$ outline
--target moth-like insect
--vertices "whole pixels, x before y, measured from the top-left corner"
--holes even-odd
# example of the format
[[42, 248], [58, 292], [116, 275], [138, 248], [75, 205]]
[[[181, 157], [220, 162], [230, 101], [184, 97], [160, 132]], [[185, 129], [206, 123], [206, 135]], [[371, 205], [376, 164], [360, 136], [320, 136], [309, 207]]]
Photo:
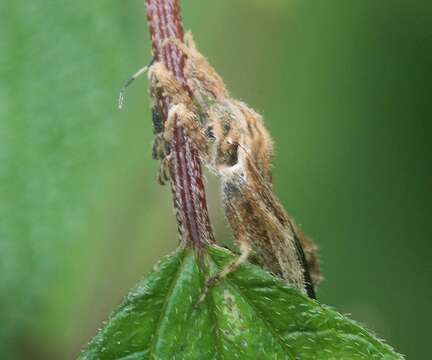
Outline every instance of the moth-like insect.
[[[310, 297], [315, 298], [315, 285], [320, 281], [320, 275], [315, 245], [303, 235], [285, 211], [272, 189], [271, 159], [273, 154], [272, 140], [263, 123], [262, 117], [244, 103], [231, 98], [222, 79], [195, 46], [191, 33], [187, 33], [183, 43], [177, 39], [168, 39], [166, 45], [176, 45], [186, 56], [185, 76], [193, 97], [159, 61], [149, 67], [149, 77], [152, 96], [158, 95], [168, 98], [170, 107], [164, 129], [157, 134], [155, 143], [166, 150], [173, 139], [173, 130], [176, 124], [182, 127], [198, 149], [205, 164], [221, 179], [223, 204], [225, 213], [240, 251], [240, 256], [208, 282], [208, 286], [232, 272], [251, 256], [255, 262], [275, 275], [285, 280]], [[167, 160], [164, 156], [167, 152], [161, 152], [159, 157], [164, 164]]]
[[[164, 105], [159, 103], [162, 95], [163, 89], [157, 86], [150, 86], [152, 121], [153, 130], [155, 137], [153, 141], [152, 152], [152, 158], [156, 160], [160, 160], [160, 167], [158, 173], [157, 180], [159, 184], [164, 185], [169, 179], [169, 171], [168, 169], [170, 157], [170, 145], [164, 138], [164, 126], [162, 110], [163, 106]], [[153, 58], [150, 64], [140, 69], [128, 79], [121, 89], [118, 98], [118, 108], [121, 110], [124, 106], [126, 90], [137, 78], [148, 72], [151, 67], [155, 64], [155, 60]], [[185, 100], [182, 97], [181, 100]]]

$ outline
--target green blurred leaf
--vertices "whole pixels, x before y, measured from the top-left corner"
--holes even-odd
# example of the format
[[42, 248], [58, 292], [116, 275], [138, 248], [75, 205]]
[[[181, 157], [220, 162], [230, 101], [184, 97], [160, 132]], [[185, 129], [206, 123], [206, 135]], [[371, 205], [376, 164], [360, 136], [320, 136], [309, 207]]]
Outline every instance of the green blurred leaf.
[[266, 359], [402, 359], [402, 357], [354, 322], [331, 309], [304, 296], [254, 265], [245, 264], [214, 288], [198, 310], [192, 306], [200, 294], [205, 277], [203, 269], [209, 267], [211, 274], [226, 265], [234, 256], [220, 247], [211, 247], [201, 260], [193, 251], [181, 249], [160, 263], [158, 267], [131, 292], [111, 316], [106, 325], [90, 343], [80, 359]]

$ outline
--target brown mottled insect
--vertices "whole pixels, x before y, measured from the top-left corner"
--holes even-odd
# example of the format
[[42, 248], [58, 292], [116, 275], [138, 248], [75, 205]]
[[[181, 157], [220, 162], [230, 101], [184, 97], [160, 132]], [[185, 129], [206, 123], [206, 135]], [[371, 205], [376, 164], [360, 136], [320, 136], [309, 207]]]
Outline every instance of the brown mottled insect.
[[[164, 127], [162, 110], [164, 104], [160, 104], [157, 99], [160, 99], [162, 94], [163, 89], [159, 86], [151, 86], [150, 90], [152, 105], [152, 124], [155, 137], [153, 142], [152, 151], [152, 158], [156, 160], [160, 160], [160, 167], [158, 173], [157, 180], [159, 184], [164, 185], [169, 179], [169, 172], [168, 168], [170, 156], [170, 145], [164, 138], [164, 133], [165, 127]], [[150, 64], [140, 69], [130, 78], [126, 82], [120, 91], [118, 99], [118, 108], [122, 109], [124, 104], [125, 96], [127, 88], [139, 77], [149, 71], [149, 70], [155, 63], [154, 58]]]
[[161, 63], [154, 63], [149, 70], [152, 94], [158, 93], [168, 98], [171, 105], [165, 127], [161, 134], [162, 143], [169, 144], [172, 139], [174, 122], [183, 127], [191, 141], [197, 146], [206, 165], [221, 178], [224, 210], [234, 234], [235, 240], [241, 251], [240, 256], [209, 281], [208, 286], [232, 272], [251, 255], [260, 266], [285, 280], [309, 296], [315, 298], [314, 284], [318, 283], [320, 277], [315, 245], [302, 234], [288, 216], [272, 190], [271, 176], [272, 140], [264, 126], [261, 116], [242, 102], [231, 98], [221, 78], [197, 49], [190, 33], [185, 35], [185, 44], [176, 39], [170, 39], [166, 42], [177, 46], [187, 57], [185, 72], [188, 85], [192, 92], [192, 100], [189, 93]]

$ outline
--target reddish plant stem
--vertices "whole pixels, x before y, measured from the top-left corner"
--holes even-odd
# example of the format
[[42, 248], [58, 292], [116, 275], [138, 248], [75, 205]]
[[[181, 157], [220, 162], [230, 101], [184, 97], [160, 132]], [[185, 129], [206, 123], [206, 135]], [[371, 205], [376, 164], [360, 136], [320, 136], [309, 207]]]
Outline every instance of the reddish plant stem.
[[[174, 133], [174, 140], [171, 146], [170, 176], [179, 233], [183, 245], [199, 248], [214, 241], [208, 213], [201, 165], [197, 150], [186, 138], [181, 128], [176, 127]], [[180, 83], [188, 89], [184, 73], [185, 57], [174, 45], [163, 45], [165, 39], [175, 37], [183, 41], [183, 29], [178, 0], [145, 0], [149, 32], [151, 37], [152, 49], [154, 60], [163, 62], [167, 68], [173, 72]], [[169, 107], [169, 99], [163, 98], [158, 98], [157, 103], [162, 113], [165, 122]]]

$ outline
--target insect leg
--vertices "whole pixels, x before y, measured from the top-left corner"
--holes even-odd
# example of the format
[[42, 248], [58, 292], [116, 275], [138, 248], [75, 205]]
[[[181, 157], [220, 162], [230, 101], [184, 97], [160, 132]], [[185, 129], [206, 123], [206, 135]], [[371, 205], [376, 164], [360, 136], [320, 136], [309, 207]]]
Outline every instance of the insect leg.
[[228, 275], [233, 272], [242, 264], [247, 261], [252, 251], [252, 247], [248, 241], [244, 241], [239, 243], [240, 255], [215, 275], [207, 279], [206, 284], [205, 282], [204, 288], [198, 300], [193, 307], [197, 308], [203, 302], [209, 291], [213, 287], [217, 285], [219, 281], [220, 281]]
[[207, 130], [204, 126], [201, 125], [198, 119], [198, 115], [194, 111], [187, 108], [185, 104], [180, 103], [171, 107], [168, 114], [168, 118], [165, 124], [164, 139], [170, 143], [173, 139], [175, 126], [177, 125], [183, 129], [190, 140], [195, 145], [202, 156], [206, 157], [208, 148], [209, 138], [206, 134]]
[[246, 240], [241, 242], [241, 240], [237, 242], [239, 243], [240, 255], [223, 269], [214, 277], [209, 279], [209, 283], [214, 283], [224, 278], [228, 275], [233, 272], [242, 264], [247, 261], [252, 251], [252, 248], [250, 242]]
[[171, 154], [170, 154], [161, 159], [160, 163], [160, 167], [159, 167], [157, 180], [160, 185], [165, 185], [165, 184], [169, 179], [169, 167], [171, 159]]

